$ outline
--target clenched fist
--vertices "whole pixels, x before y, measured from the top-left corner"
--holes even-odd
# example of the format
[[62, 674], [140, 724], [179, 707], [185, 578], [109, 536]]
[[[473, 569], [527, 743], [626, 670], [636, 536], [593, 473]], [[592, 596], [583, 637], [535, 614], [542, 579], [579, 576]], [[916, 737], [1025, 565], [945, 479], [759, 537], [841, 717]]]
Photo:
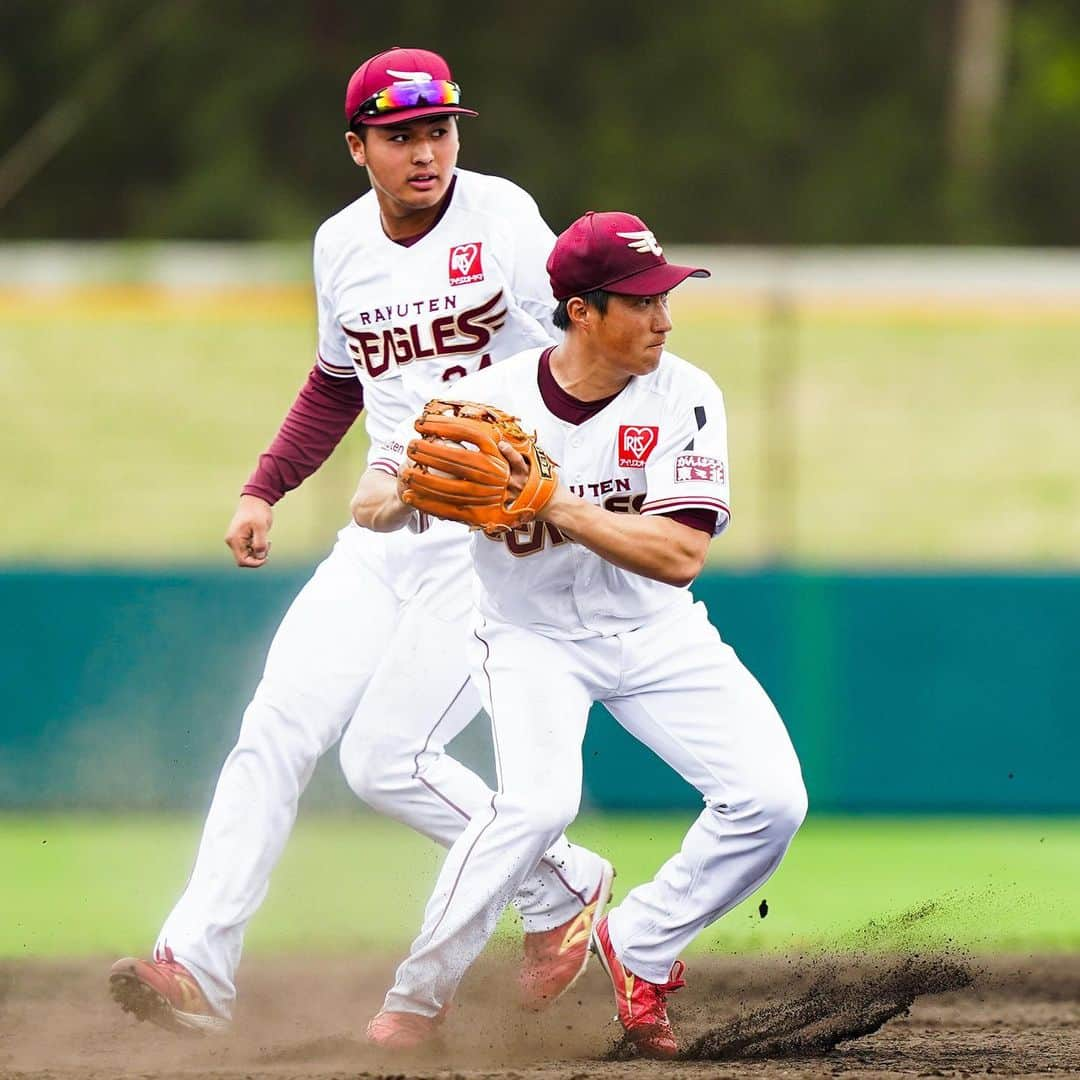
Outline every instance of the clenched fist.
[[239, 504], [225, 536], [225, 542], [230, 549], [238, 567], [259, 568], [268, 560], [271, 545], [268, 536], [273, 520], [273, 511], [269, 503], [259, 497], [245, 494], [241, 496]]

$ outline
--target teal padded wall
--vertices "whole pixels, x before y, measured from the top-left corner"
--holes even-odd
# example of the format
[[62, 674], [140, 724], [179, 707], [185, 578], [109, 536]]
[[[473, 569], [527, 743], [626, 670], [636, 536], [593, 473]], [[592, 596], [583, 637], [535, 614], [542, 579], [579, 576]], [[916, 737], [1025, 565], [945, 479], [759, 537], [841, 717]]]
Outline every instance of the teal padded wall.
[[[800, 753], [814, 809], [861, 811], [1080, 811], [1080, 658], [1075, 631], [1080, 613], [1080, 575], [878, 574], [763, 571], [707, 574], [694, 586], [716, 625], [775, 699]], [[0, 807], [204, 808], [259, 672], [272, 631], [307, 573], [278, 571], [72, 572], [10, 570], [0, 573]], [[597, 708], [584, 745], [587, 802], [595, 806], [646, 809], [694, 805], [697, 796]], [[350, 799], [331, 759], [313, 781], [315, 802], [332, 803]], [[462, 755], [490, 776], [483, 728], [475, 724], [457, 743]], [[724, 717], [702, 717], [700, 722], [722, 724]]]
[[[763, 572], [706, 576], [694, 587], [716, 626], [773, 697], [797, 745], [813, 808], [855, 811], [1075, 811], [1080, 809], [1080, 650], [1075, 632], [1080, 612], [1080, 577], [1026, 574], [890, 574]], [[586, 747], [589, 793], [596, 802], [622, 807], [691, 804], [697, 797], [603, 716], [592, 725]], [[647, 790], [628, 791], [626, 776], [644, 775], [650, 777]]]

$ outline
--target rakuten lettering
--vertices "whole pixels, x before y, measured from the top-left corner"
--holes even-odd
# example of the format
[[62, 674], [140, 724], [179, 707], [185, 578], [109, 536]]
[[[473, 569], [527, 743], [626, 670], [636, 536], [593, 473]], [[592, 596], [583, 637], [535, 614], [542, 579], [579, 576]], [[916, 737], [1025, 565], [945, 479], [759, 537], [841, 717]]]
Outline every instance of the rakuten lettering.
[[362, 311], [357, 315], [361, 326], [370, 326], [374, 322], [389, 322], [396, 318], [406, 318], [411, 314], [418, 316], [425, 314], [437, 313], [441, 310], [449, 311], [456, 310], [458, 298], [454, 296], [448, 296], [441, 298], [436, 297], [426, 300], [414, 301], [381, 307], [377, 307], [370, 311]]

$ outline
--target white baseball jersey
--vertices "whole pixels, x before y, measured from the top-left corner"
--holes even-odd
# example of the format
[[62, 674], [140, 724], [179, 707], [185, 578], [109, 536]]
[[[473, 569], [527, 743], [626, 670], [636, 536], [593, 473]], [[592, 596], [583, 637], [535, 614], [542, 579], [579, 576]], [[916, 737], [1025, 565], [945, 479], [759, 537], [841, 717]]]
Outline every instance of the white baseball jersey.
[[[698, 508], [717, 512], [717, 534], [729, 521], [729, 480], [723, 395], [708, 374], [666, 351], [654, 373], [632, 378], [615, 399], [579, 426], [560, 419], [548, 410], [539, 386], [538, 369], [543, 350], [533, 348], [494, 368], [468, 377], [454, 387], [453, 398], [487, 403], [519, 416], [527, 430], [536, 429], [540, 446], [559, 464], [561, 480], [575, 494], [615, 512], [659, 514]], [[618, 568], [582, 545], [570, 541], [553, 526], [539, 520], [495, 541], [476, 531], [472, 538], [478, 609], [486, 616], [565, 640], [620, 633], [638, 626], [667, 607], [692, 604], [688, 591]], [[410, 416], [372, 459], [377, 467], [395, 474], [413, 433]]]
[[382, 229], [376, 196], [370, 191], [322, 224], [314, 243], [314, 273], [318, 306], [318, 364], [328, 376], [359, 379], [363, 385], [367, 428], [372, 447], [378, 447], [403, 418], [418, 415], [427, 399], [446, 395], [451, 382], [528, 348], [548, 343], [559, 336], [550, 321], [554, 305], [544, 266], [555, 239], [530, 195], [508, 180], [457, 169], [448, 207], [432, 229], [407, 247], [389, 240]]

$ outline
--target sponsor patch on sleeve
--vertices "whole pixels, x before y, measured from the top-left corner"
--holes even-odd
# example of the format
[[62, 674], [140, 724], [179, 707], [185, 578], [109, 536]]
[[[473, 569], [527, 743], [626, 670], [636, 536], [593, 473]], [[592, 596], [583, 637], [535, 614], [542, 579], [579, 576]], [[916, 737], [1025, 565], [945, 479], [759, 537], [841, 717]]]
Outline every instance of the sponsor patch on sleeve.
[[724, 462], [718, 459], [700, 454], [685, 453], [677, 456], [675, 463], [675, 482], [709, 482], [719, 484], [725, 483], [725, 469]]

